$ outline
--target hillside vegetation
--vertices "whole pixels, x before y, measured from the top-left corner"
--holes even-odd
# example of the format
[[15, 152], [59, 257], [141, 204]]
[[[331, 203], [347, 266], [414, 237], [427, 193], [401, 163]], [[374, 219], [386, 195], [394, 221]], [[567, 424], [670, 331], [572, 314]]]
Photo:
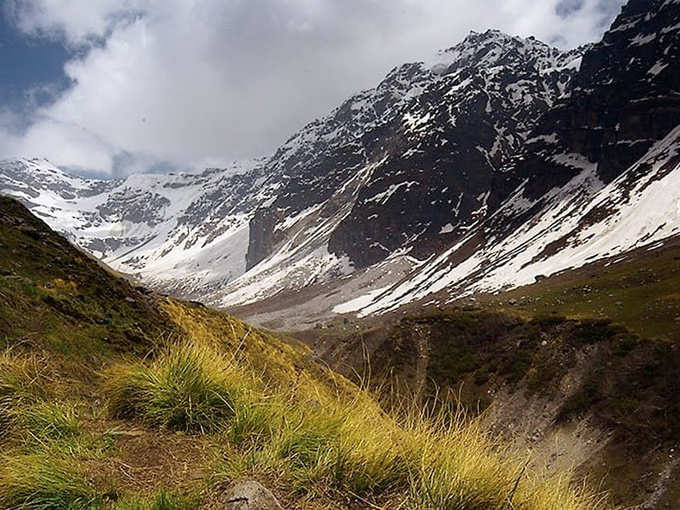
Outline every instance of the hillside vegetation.
[[258, 479], [273, 490], [287, 506], [298, 508], [365, 508], [524, 509], [528, 510], [605, 508], [583, 486], [571, 487], [568, 471], [546, 476], [528, 467], [527, 455], [500, 444], [475, 420], [465, 420], [446, 406], [429, 413], [405, 406], [389, 414], [368, 393], [315, 362], [310, 350], [294, 341], [283, 341], [222, 313], [148, 294], [80, 253], [13, 201], [0, 198], [0, 338], [4, 344], [0, 359], [0, 507], [40, 510], [83, 509], [182, 509], [218, 507], [223, 489], [235, 479]]
[[677, 375], [680, 371], [680, 245], [677, 237], [654, 249], [645, 248], [546, 278], [532, 285], [494, 294], [481, 294], [444, 306], [413, 305], [376, 320], [336, 319], [323, 327], [299, 333], [334, 369], [359, 382], [369, 373], [374, 387], [392, 400], [415, 393], [426, 403], [447, 394], [453, 394], [472, 415], [482, 412], [499, 434], [536, 451], [547, 450], [547, 463], [555, 465], [568, 460], [581, 474], [601, 481], [614, 503], [653, 508], [673, 508], [680, 497], [677, 450], [680, 439], [680, 383]]

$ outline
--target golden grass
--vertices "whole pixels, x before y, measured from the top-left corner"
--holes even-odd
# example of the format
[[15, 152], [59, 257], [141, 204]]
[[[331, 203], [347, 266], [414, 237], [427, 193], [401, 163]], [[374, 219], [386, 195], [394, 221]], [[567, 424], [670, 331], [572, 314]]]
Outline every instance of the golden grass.
[[0, 352], [0, 437], [6, 434], [13, 418], [16, 409], [48, 396], [47, 371], [45, 360], [36, 355], [19, 355], [7, 350]]
[[119, 418], [140, 418], [149, 425], [158, 426], [171, 430], [181, 430], [187, 432], [213, 432], [233, 416], [236, 394], [245, 388], [238, 374], [225, 356], [206, 346], [191, 344], [180, 344], [164, 348], [160, 354], [150, 362], [137, 361], [117, 363], [106, 370], [104, 376], [104, 392], [109, 398], [109, 404], [112, 415]]
[[[527, 455], [511, 451], [493, 439], [478, 420], [469, 420], [444, 405], [430, 413], [404, 406], [401, 411], [386, 412], [372, 395], [312, 361], [309, 349], [285, 342], [217, 312], [170, 302], [166, 309], [184, 335], [178, 341], [159, 344], [146, 359], [133, 358], [113, 360], [101, 371], [101, 384], [91, 390], [103, 399], [111, 417], [124, 424], [179, 431], [184, 441], [209, 441], [218, 461], [208, 460], [204, 491], [247, 476], [265, 480], [302, 505], [375, 506], [382, 508], [465, 510], [599, 510], [607, 507], [584, 489], [571, 487], [569, 472], [547, 477], [529, 471]], [[111, 509], [159, 509], [192, 508], [198, 503], [160, 491], [156, 498], [138, 499], [132, 494], [120, 496], [94, 483], [88, 468], [106, 463], [107, 455], [116, 455], [115, 436], [91, 435], [92, 423], [108, 419], [91, 413], [85, 428], [77, 405], [54, 403], [50, 387], [54, 380], [46, 377], [44, 358], [0, 355], [0, 395], [12, 409], [25, 411], [17, 437], [32, 437], [32, 441], [19, 442], [2, 460], [0, 471], [0, 500], [5, 506], [41, 510], [67, 510], [93, 507]]]
[[5, 508], [19, 508], [29, 510], [87, 510], [99, 499], [99, 495], [84, 473], [81, 465], [73, 459], [44, 454], [19, 455], [5, 456], [0, 471], [0, 503]]
[[[530, 510], [579, 510], [604, 508], [604, 504], [586, 491], [571, 487], [569, 473], [563, 473], [547, 478], [527, 471], [527, 457], [503, 448], [483, 429], [479, 421], [466, 421], [454, 412], [440, 411], [433, 415], [420, 412], [403, 412], [399, 418], [386, 413], [370, 394], [357, 388], [350, 390], [346, 380], [328, 371], [307, 370], [304, 352], [266, 345], [270, 338], [253, 330], [249, 347], [270, 356], [274, 371], [260, 365], [255, 373], [250, 362], [242, 363], [236, 358], [230, 360], [232, 370], [241, 372], [242, 391], [250, 394], [250, 400], [241, 403], [235, 399], [235, 413], [225, 427], [224, 463], [216, 470], [216, 479], [228, 480], [247, 475], [261, 474], [278, 479], [291, 490], [308, 495], [335, 498], [348, 497], [373, 504], [398, 504], [415, 509], [485, 510], [519, 508]], [[169, 312], [185, 332], [190, 345], [197, 349], [216, 349], [215, 357], [222, 356], [220, 346], [233, 346], [239, 337], [216, 338], [213, 329], [208, 333], [196, 322], [200, 319], [188, 310], [170, 307]], [[280, 378], [273, 384], [257, 384], [260, 373], [277, 374]], [[290, 370], [281, 367], [298, 367]]]

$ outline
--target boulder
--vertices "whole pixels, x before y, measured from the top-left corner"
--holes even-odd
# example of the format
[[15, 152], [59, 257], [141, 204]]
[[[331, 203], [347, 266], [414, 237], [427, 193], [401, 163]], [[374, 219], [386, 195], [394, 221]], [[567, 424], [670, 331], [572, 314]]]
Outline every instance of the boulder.
[[266, 488], [256, 481], [240, 481], [229, 486], [221, 499], [224, 510], [283, 510], [274, 495]]

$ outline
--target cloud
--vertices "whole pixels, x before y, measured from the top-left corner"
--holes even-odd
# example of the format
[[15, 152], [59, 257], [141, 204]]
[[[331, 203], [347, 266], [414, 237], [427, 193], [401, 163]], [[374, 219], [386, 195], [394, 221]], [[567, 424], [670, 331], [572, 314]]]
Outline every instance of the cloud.
[[20, 133], [8, 128], [0, 115], [0, 153], [46, 156], [59, 165], [80, 167], [111, 174], [139, 171], [152, 166], [194, 168], [206, 161], [215, 163], [267, 154], [306, 123], [324, 114], [358, 90], [376, 85], [390, 68], [404, 62], [417, 60], [461, 40], [471, 30], [494, 28], [570, 47], [597, 39], [618, 10], [623, 0], [488, 0], [474, 4], [466, 0], [178, 0], [70, 0], [12, 0], [9, 11], [17, 26], [29, 36], [56, 38], [75, 50], [64, 71], [73, 84], [52, 102], [31, 111], [28, 128]]

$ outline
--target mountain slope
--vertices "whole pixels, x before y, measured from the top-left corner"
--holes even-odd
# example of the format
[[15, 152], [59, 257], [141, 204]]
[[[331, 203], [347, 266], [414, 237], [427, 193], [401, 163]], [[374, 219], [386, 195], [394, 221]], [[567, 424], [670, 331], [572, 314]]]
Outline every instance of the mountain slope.
[[355, 95], [326, 117], [310, 123], [265, 160], [232, 169], [207, 171], [200, 175], [134, 176], [124, 181], [80, 181], [36, 161], [0, 164], [0, 191], [18, 196], [46, 220], [117, 269], [138, 276], [152, 286], [219, 307], [236, 308], [258, 323], [298, 328], [339, 313], [377, 314], [438, 293], [438, 301], [529, 283], [545, 275], [666, 239], [678, 233], [679, 68], [680, 4], [665, 0], [630, 0], [599, 44], [564, 52], [532, 39], [523, 39], [492, 31], [475, 34], [426, 62], [407, 64], [392, 70], [376, 88]]
[[66, 239], [55, 233], [18, 203], [5, 197], [0, 197], [0, 340], [2, 347], [22, 345], [68, 352], [79, 351], [82, 355], [124, 351], [146, 351], [152, 338], [173, 333], [167, 325], [167, 316], [156, 304], [156, 300], [150, 292], [133, 286], [128, 280], [103, 267], [90, 256], [75, 249]]
[[680, 232], [679, 139], [680, 112], [678, 105], [680, 78], [676, 73], [677, 48], [680, 43], [680, 6], [675, 2], [642, 2], [634, 0], [627, 4], [601, 42], [585, 53], [582, 68], [573, 80], [573, 90], [541, 118], [522, 151], [507, 164], [504, 172], [513, 191], [492, 216], [435, 259], [427, 263], [400, 285], [388, 291], [362, 313], [391, 308], [446, 288], [455, 296], [481, 290], [489, 291], [533, 282], [534, 278], [581, 265], [595, 259], [613, 255], [675, 235]]
[[[516, 151], [541, 113], [547, 110], [568, 87], [583, 50], [564, 53], [532, 39], [524, 40], [493, 31], [471, 35], [458, 45], [439, 54], [432, 62], [406, 65], [392, 71], [378, 87], [350, 99], [329, 117], [308, 125], [272, 158], [283, 163], [283, 187], [269, 206], [258, 209], [251, 224], [249, 259], [258, 265], [220, 291], [205, 298], [211, 303], [227, 306], [263, 300], [278, 293], [317, 284], [333, 287], [338, 277], [352, 275], [347, 288], [325, 304], [325, 313], [368, 284], [374, 287], [389, 285], [419, 262], [414, 257], [428, 257], [486, 215], [495, 200], [489, 190], [499, 167]], [[270, 180], [282, 180], [276, 173]]]
[[[573, 155], [573, 164], [584, 163], [581, 172], [561, 188], [554, 188], [536, 202], [526, 199], [524, 185], [499, 209], [499, 216], [491, 219], [481, 232], [475, 232], [428, 264], [415, 276], [387, 292], [362, 312], [366, 313], [395, 307], [446, 288], [454, 296], [468, 295], [477, 291], [490, 291], [532, 283], [536, 278], [579, 266], [591, 261], [620, 254], [645, 245], [650, 251], [668, 238], [680, 234], [680, 138], [680, 129], [675, 129], [638, 162], [607, 186], [599, 179], [595, 165], [577, 155]], [[507, 226], [516, 222], [516, 217], [527, 210], [533, 213], [526, 222], [512, 230]], [[472, 254], [461, 261], [460, 251]]]
[[[155, 297], [113, 274], [69, 244], [14, 200], [2, 198], [0, 202], [0, 329], [3, 344], [0, 354], [0, 507], [61, 510], [115, 510], [144, 509], [191, 510], [232, 506], [238, 480], [257, 480], [271, 487], [287, 507], [306, 509], [329, 507], [344, 509], [374, 506], [421, 508], [451, 504], [464, 508], [505, 509], [510, 491], [514, 502], [527, 510], [579, 510], [608, 508], [582, 488], [570, 488], [562, 475], [524, 476], [522, 485], [513, 489], [526, 457], [501, 456], [476, 423], [464, 424], [448, 413], [406, 421], [388, 413], [367, 393], [313, 360], [309, 349], [297, 342], [285, 342], [213, 309]], [[102, 318], [115, 339], [114, 349], [96, 326]], [[144, 327], [144, 338], [125, 338], [126, 331]]]
[[[208, 171], [198, 176], [136, 176], [116, 182], [88, 181], [67, 176], [43, 162], [4, 163], [0, 168], [0, 190], [20, 197], [57, 228], [70, 233], [73, 239], [121, 271], [138, 275], [151, 284], [178, 293], [217, 302], [223, 298], [209, 293], [238, 277], [248, 269], [255, 269], [223, 292], [225, 302], [251, 301], [281, 289], [300, 287], [318, 279], [353, 272], [395, 253], [429, 245], [421, 255], [442, 245], [441, 232], [449, 239], [458, 213], [461, 229], [480, 216], [480, 206], [494, 173], [521, 145], [536, 118], [565, 92], [583, 51], [561, 52], [535, 40], [522, 40], [491, 30], [483, 34], [472, 34], [462, 43], [437, 55], [431, 62], [405, 65], [392, 71], [377, 88], [354, 96], [328, 117], [311, 123], [287, 142], [268, 160], [246, 170]], [[420, 217], [407, 219], [399, 212], [412, 206]], [[273, 273], [271, 284], [262, 286], [263, 274]], [[419, 208], [425, 198], [440, 207]], [[456, 208], [456, 213], [446, 212], [447, 207]]]

